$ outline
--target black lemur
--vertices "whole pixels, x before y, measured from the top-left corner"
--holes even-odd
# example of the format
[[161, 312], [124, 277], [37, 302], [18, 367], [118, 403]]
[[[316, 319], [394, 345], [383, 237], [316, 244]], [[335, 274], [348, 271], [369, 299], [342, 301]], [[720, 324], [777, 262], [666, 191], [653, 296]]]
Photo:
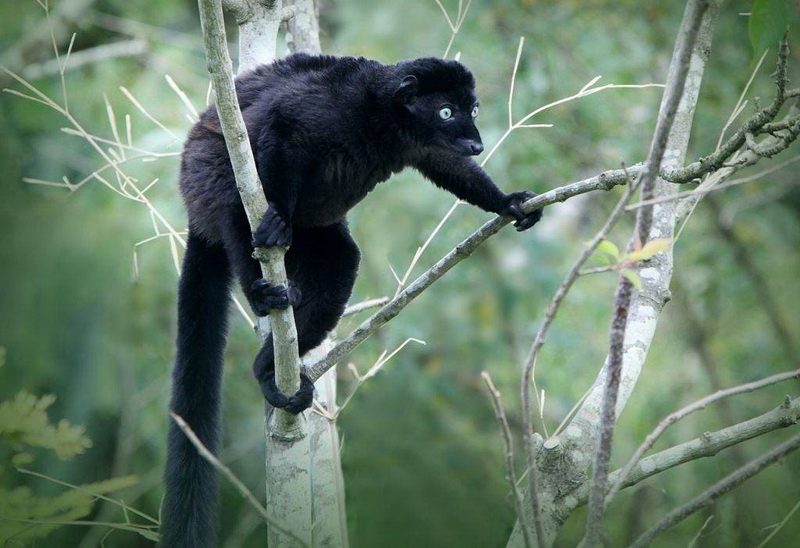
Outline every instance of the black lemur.
[[[474, 120], [479, 110], [472, 73], [459, 62], [426, 57], [387, 66], [371, 59], [297, 54], [260, 67], [236, 79], [236, 90], [269, 208], [257, 231], [252, 235], [237, 190], [215, 107], [208, 108], [188, 135], [181, 162], [180, 187], [188, 212], [189, 231], [178, 295], [179, 321], [171, 409], [188, 423], [205, 445], [216, 452], [222, 369], [232, 274], [236, 275], [255, 314], [265, 316], [270, 309], [294, 306], [300, 355], [319, 345], [340, 319], [355, 282], [361, 254], [347, 227], [346, 213], [379, 184], [406, 167], [414, 167], [436, 185], [489, 212], [515, 218], [517, 231], [528, 229], [541, 218], [541, 210], [525, 215], [520, 206], [533, 192], [503, 193], [471, 157], [484, 151]], [[170, 425], [165, 499], [163, 509], [163, 545], [201, 547], [215, 545], [215, 476], [213, 468], [202, 458], [175, 424]], [[265, 397], [272, 405], [296, 414], [310, 407], [314, 386], [304, 376], [300, 390], [291, 397], [281, 393], [275, 386], [272, 338], [266, 340], [252, 367]], [[258, 262], [252, 258], [254, 246], [285, 246], [289, 288], [262, 279]]]

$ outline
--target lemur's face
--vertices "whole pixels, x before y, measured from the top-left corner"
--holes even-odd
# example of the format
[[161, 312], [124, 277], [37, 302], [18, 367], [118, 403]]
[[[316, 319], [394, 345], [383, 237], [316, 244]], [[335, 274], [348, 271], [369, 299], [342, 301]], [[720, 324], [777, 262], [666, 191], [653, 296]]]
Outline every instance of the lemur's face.
[[415, 87], [402, 96], [404, 106], [412, 118], [414, 128], [423, 146], [448, 149], [460, 155], [467, 156], [480, 154], [484, 149], [479, 132], [475, 124], [475, 120], [479, 112], [479, 103], [473, 89], [465, 88], [422, 94], [416, 94], [416, 80], [412, 75], [404, 79], [399, 91], [405, 87]]

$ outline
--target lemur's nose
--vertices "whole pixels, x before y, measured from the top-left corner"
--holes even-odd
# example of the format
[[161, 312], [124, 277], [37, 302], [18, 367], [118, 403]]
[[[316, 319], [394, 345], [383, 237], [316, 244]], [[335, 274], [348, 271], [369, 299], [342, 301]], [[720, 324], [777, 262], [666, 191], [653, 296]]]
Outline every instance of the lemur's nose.
[[470, 149], [473, 155], [477, 155], [483, 152], [484, 148], [483, 144], [479, 142], [473, 142], [471, 143], [470, 144]]

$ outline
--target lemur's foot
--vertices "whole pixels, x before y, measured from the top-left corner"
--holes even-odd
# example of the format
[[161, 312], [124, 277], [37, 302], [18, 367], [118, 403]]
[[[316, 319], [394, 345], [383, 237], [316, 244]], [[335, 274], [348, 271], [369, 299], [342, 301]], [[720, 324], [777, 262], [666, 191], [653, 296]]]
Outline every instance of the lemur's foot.
[[250, 296], [251, 304], [255, 313], [260, 317], [267, 316], [271, 310], [283, 310], [290, 306], [296, 306], [300, 303], [302, 296], [299, 288], [290, 282], [288, 289], [282, 284], [272, 285], [266, 279], [261, 278], [256, 280], [251, 287]]
[[266, 380], [260, 383], [261, 390], [266, 399], [273, 407], [283, 409], [288, 412], [294, 414], [298, 414], [311, 407], [313, 400], [314, 385], [310, 379], [303, 373], [300, 374], [301, 385], [298, 391], [292, 396], [288, 396], [279, 390], [276, 385], [274, 372], [271, 372], [266, 375]]

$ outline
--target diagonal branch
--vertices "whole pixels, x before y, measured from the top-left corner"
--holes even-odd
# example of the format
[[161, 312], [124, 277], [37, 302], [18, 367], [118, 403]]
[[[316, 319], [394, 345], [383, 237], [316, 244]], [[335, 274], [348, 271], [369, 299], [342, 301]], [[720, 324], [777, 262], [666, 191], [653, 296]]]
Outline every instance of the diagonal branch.
[[[788, 400], [778, 407], [761, 415], [714, 432], [705, 432], [699, 437], [656, 453], [641, 460], [633, 467], [622, 482], [621, 488], [626, 488], [637, 484], [653, 476], [682, 464], [706, 457], [713, 457], [721, 451], [773, 431], [795, 425], [800, 422], [800, 398]], [[573, 510], [587, 503], [589, 491], [589, 482], [585, 482], [570, 494], [557, 501], [557, 511], [559, 515], [568, 516]], [[612, 483], [618, 482], [622, 477], [623, 470], [618, 470], [610, 474], [609, 478]]]
[[733, 396], [754, 391], [788, 380], [800, 378], [800, 369], [774, 375], [749, 383], [718, 391], [676, 411], [664, 418], [646, 438], [622, 470], [606, 497], [606, 505], [620, 489], [633, 468], [640, 461], [642, 457], [657, 441], [667, 428], [691, 414], [717, 402]]
[[[452, 250], [352, 332], [349, 336], [339, 343], [323, 358], [309, 367], [307, 373], [312, 380], [316, 380], [323, 374], [362, 343], [371, 335], [393, 318], [415, 298], [452, 268], [473, 253], [477, 248], [511, 221], [512, 219], [498, 216], [486, 223], [479, 229], [462, 241]], [[575, 196], [596, 190], [609, 190], [614, 187], [626, 183], [628, 175], [637, 174], [641, 167], [637, 165], [626, 169], [610, 170], [593, 177], [557, 188], [536, 196], [523, 204], [522, 209], [527, 213], [539, 208], [569, 199]]]
[[689, 502], [675, 509], [637, 539], [630, 547], [634, 548], [648, 546], [655, 537], [691, 515], [702, 508], [709, 505], [723, 495], [732, 490], [789, 454], [800, 448], [800, 433], [785, 442], [764, 455], [752, 461], [724, 478]]

